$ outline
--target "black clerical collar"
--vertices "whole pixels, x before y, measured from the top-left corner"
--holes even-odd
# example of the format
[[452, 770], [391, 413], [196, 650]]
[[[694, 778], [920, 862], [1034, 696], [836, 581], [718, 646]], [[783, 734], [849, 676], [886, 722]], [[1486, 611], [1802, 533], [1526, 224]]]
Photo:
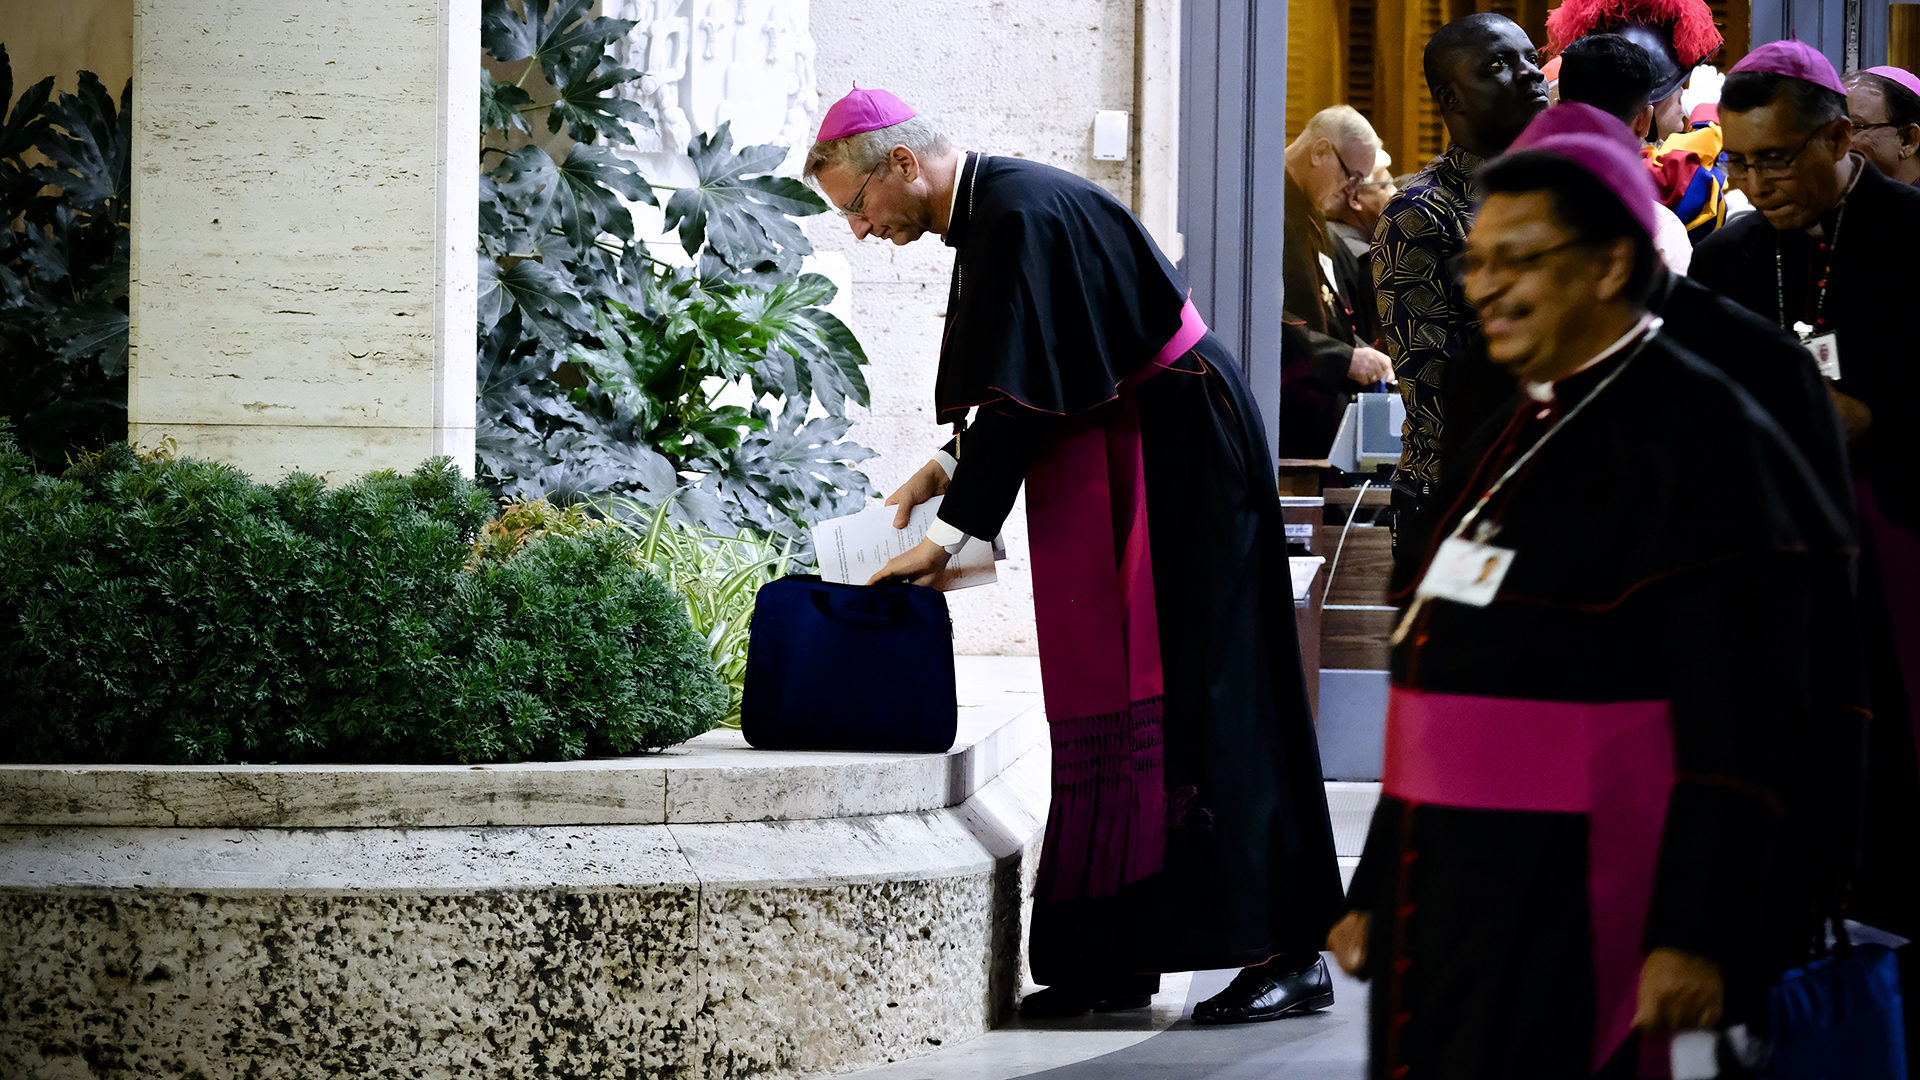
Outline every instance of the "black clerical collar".
[[975, 207], [978, 172], [986, 155], [973, 152], [966, 152], [956, 175], [953, 204], [943, 241], [948, 247], [959, 248], [964, 244]]

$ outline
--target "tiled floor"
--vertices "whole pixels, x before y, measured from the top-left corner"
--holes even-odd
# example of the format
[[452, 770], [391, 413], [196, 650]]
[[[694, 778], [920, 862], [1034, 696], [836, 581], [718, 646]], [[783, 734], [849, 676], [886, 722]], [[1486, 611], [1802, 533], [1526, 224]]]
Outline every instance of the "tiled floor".
[[1262, 1024], [1221, 1027], [1196, 1027], [1189, 1018], [1194, 1004], [1221, 990], [1234, 973], [1228, 970], [1166, 976], [1150, 1010], [1044, 1023], [1014, 1024], [926, 1057], [850, 1075], [858, 1080], [1008, 1080], [1038, 1076], [1050, 1080], [1360, 1080], [1365, 1074], [1366, 987], [1335, 970], [1336, 1004], [1319, 1013]]

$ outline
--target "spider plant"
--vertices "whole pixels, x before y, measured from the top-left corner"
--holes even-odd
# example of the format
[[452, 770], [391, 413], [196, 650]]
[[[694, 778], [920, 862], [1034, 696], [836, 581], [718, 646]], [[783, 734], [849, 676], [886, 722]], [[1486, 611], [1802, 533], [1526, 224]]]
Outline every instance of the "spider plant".
[[706, 641], [713, 666], [730, 690], [729, 707], [722, 726], [738, 728], [752, 612], [759, 587], [787, 573], [795, 558], [795, 543], [789, 539], [774, 540], [746, 530], [731, 536], [698, 530], [670, 517], [671, 501], [651, 508], [631, 498], [614, 497], [595, 504], [602, 516], [630, 534], [638, 546], [640, 558], [686, 599], [694, 628]]

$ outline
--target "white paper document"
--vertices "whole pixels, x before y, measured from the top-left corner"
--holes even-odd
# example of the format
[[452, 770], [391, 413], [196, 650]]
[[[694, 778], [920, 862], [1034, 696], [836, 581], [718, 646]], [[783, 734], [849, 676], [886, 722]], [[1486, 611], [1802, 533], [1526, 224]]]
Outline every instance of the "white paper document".
[[[936, 516], [943, 497], [935, 497], [915, 507], [905, 528], [893, 528], [896, 507], [877, 506], [856, 514], [819, 523], [811, 531], [823, 581], [863, 585], [888, 562], [921, 543]], [[948, 564], [945, 579], [937, 587], [944, 591], [989, 584], [997, 579], [994, 563], [998, 545], [972, 536]]]

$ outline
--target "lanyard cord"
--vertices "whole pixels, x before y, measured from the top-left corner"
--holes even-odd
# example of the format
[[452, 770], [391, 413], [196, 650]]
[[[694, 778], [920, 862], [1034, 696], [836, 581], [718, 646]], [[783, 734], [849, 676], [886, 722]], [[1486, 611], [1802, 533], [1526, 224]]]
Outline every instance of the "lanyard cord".
[[[1475, 523], [1497, 493], [1524, 468], [1557, 433], [1614, 382], [1641, 353], [1660, 328], [1656, 322], [1622, 359], [1619, 364], [1596, 385], [1592, 391], [1561, 416], [1496, 479], [1476, 501], [1443, 543], [1459, 538]], [[1398, 645], [1404, 640], [1429, 597], [1416, 591], [1415, 598], [1388, 641], [1392, 645]], [[1477, 531], [1475, 541], [1485, 543], [1498, 528], [1489, 521], [1488, 526]]]
[[[1821, 326], [1825, 303], [1848, 200], [1843, 196], [1827, 246], [1826, 264], [1820, 277], [1813, 313], [1813, 324], [1817, 331]], [[1783, 329], [1792, 330], [1792, 322], [1788, 319], [1784, 287], [1784, 267], [1783, 244], [1780, 237], [1776, 232], [1776, 284], [1780, 324]], [[1857, 166], [1854, 179], [1859, 178]]]

